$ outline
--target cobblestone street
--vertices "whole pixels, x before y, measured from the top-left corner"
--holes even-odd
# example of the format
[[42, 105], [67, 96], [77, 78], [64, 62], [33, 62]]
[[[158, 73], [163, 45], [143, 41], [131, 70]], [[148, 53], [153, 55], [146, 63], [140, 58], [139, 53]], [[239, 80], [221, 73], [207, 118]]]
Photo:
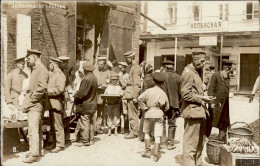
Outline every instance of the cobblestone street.
[[[152, 165], [165, 166], [180, 166], [182, 162], [182, 149], [183, 123], [183, 119], [178, 117], [177, 124], [178, 124], [176, 136], [176, 140], [179, 140], [180, 142], [175, 150], [169, 151], [166, 149], [161, 150], [161, 157], [159, 161], [155, 163], [150, 159], [142, 158], [141, 153], [144, 149], [144, 144], [137, 140], [139, 139], [128, 140], [124, 139], [120, 133], [117, 137], [113, 135], [109, 137], [105, 134], [99, 135], [95, 138], [96, 142], [94, 146], [86, 147], [78, 147], [73, 144], [65, 149], [65, 150], [57, 154], [50, 153], [46, 149], [45, 156], [37, 163], [30, 164], [30, 165], [37, 166], [49, 165], [50, 166], [83, 166], [87, 165], [96, 166], [129, 166], [133, 165], [140, 166]], [[242, 121], [247, 123], [251, 123], [259, 118], [259, 106], [256, 98], [250, 105], [248, 102], [248, 98], [241, 96], [235, 96], [234, 98], [230, 98], [230, 105], [231, 109], [230, 111], [231, 123], [238, 121]], [[25, 152], [7, 155], [3, 163], [4, 166], [18, 166], [29, 165], [27, 164], [21, 163]], [[203, 156], [204, 162], [206, 166], [214, 166], [213, 164], [209, 164], [206, 153], [206, 145], [204, 149]], [[214, 133], [218, 131], [217, 130], [213, 130]]]

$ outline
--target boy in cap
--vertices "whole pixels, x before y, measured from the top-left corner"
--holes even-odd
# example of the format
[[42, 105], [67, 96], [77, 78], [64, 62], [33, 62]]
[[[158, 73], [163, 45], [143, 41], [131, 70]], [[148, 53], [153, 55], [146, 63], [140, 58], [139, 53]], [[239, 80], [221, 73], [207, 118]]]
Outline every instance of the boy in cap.
[[98, 82], [96, 77], [93, 73], [93, 72], [95, 68], [90, 62], [83, 62], [82, 66], [84, 70], [85, 77], [84, 78], [81, 82], [79, 89], [74, 96], [74, 102], [76, 106], [76, 111], [80, 116], [76, 128], [80, 129], [81, 140], [82, 142], [77, 146], [89, 146], [94, 144], [94, 115], [96, 111], [97, 105], [97, 104]]
[[216, 99], [211, 102], [210, 107], [210, 111], [212, 111], [213, 115], [212, 126], [215, 127], [219, 128], [219, 140], [226, 142], [226, 135], [227, 129], [230, 125], [229, 106], [229, 79], [230, 81], [229, 75], [232, 70], [232, 61], [223, 58], [222, 63], [222, 67], [220, 71], [213, 74], [211, 77], [208, 88], [208, 95], [216, 97]]
[[[126, 71], [127, 66], [128, 66], [126, 62], [118, 62], [119, 74], [118, 72], [119, 78], [119, 84], [121, 87], [123, 91], [124, 94], [125, 90], [128, 80], [129, 76], [129, 75]], [[125, 127], [125, 123], [127, 119], [127, 101], [126, 99], [122, 99], [122, 106], [121, 123], [121, 134], [124, 134]]]
[[139, 115], [138, 111], [136, 107], [137, 103], [137, 99], [139, 92], [141, 88], [141, 70], [140, 66], [136, 63], [134, 61], [135, 53], [131, 51], [128, 52], [124, 54], [127, 64], [128, 64], [129, 72], [129, 77], [126, 88], [123, 98], [126, 99], [127, 99], [127, 104], [128, 116], [130, 127], [130, 133], [123, 138], [129, 139], [133, 139], [138, 137], [138, 121]]
[[51, 107], [49, 111], [50, 111], [50, 118], [52, 130], [55, 131], [56, 148], [50, 151], [53, 153], [57, 153], [65, 148], [65, 139], [63, 121], [64, 106], [63, 103], [63, 97], [65, 89], [66, 79], [65, 75], [63, 73], [60, 68], [60, 63], [61, 65], [62, 61], [56, 58], [50, 57], [49, 70], [50, 68], [49, 76], [47, 92]]
[[164, 112], [169, 109], [169, 103], [168, 98], [166, 94], [161, 88], [161, 87], [165, 80], [165, 76], [161, 73], [152, 73], [153, 81], [154, 79], [155, 86], [148, 89], [141, 94], [138, 98], [139, 104], [139, 108], [140, 106], [141, 110], [145, 111], [144, 116], [144, 120], [143, 131], [145, 134], [145, 151], [142, 155], [142, 157], [146, 157], [150, 158], [151, 154], [150, 141], [150, 133], [151, 129], [150, 126], [151, 120], [154, 124], [154, 134], [155, 140], [153, 156], [153, 161], [157, 162], [159, 159], [159, 151], [160, 139], [163, 133], [163, 120]]
[[43, 155], [42, 147], [43, 143], [42, 132], [42, 121], [44, 109], [44, 99], [46, 99], [46, 96], [48, 80], [49, 76], [48, 75], [48, 71], [41, 61], [41, 56], [40, 58], [41, 53], [40, 51], [33, 49], [28, 49], [27, 52], [28, 66], [31, 67], [32, 71], [29, 84], [29, 87], [21, 108], [22, 112], [28, 112], [28, 124], [29, 146], [29, 152], [30, 153], [26, 154], [25, 159], [22, 161], [26, 163], [31, 163], [36, 162], [38, 161], [41, 155]]
[[111, 75], [110, 79], [110, 83], [107, 87], [104, 93], [104, 94], [113, 95], [117, 95], [117, 97], [115, 98], [107, 98], [105, 107], [107, 116], [107, 124], [109, 129], [108, 132], [109, 137], [111, 134], [111, 129], [114, 129], [114, 133], [117, 137], [117, 128], [120, 122], [120, 103], [121, 101], [120, 96], [124, 95], [123, 94], [122, 88], [118, 85], [119, 76], [115, 73], [116, 74]]

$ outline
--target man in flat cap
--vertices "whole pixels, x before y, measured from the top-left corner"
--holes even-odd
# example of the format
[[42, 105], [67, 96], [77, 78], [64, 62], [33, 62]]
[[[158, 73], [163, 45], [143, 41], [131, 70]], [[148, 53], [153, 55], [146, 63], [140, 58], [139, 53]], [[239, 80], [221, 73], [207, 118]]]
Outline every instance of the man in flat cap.
[[150, 139], [150, 134], [151, 130], [152, 130], [150, 126], [151, 122], [153, 122], [154, 134], [155, 142], [154, 144], [153, 161], [157, 162], [159, 159], [159, 151], [160, 139], [163, 133], [163, 120], [164, 112], [168, 110], [169, 108], [169, 102], [168, 98], [166, 94], [162, 89], [162, 84], [163, 84], [165, 80], [165, 76], [161, 73], [152, 73], [152, 76], [155, 84], [153, 87], [149, 88], [142, 93], [138, 98], [139, 107], [144, 111], [144, 118], [143, 131], [145, 134], [144, 139], [145, 137], [145, 151], [142, 155], [142, 157], [145, 157], [150, 158], [151, 154]]
[[66, 82], [66, 78], [64, 74], [61, 70], [60, 67], [60, 63], [61, 65], [62, 61], [56, 58], [50, 57], [49, 70], [50, 68], [48, 86], [47, 90], [48, 96], [50, 103], [50, 116], [51, 126], [53, 130], [54, 132], [55, 130], [55, 138], [56, 148], [52, 150], [51, 151], [51, 152], [56, 153], [64, 149], [65, 145], [65, 139], [63, 121], [63, 115], [64, 111], [63, 98], [65, 87]]
[[204, 67], [205, 55], [207, 55], [203, 52], [192, 52], [192, 63], [186, 66], [181, 76], [181, 88], [182, 104], [181, 109], [182, 113], [181, 115], [184, 119], [184, 129], [185, 127], [183, 142], [184, 142], [183, 147], [183, 166], [195, 166], [202, 165], [202, 151], [204, 146], [205, 140], [205, 131], [206, 117], [207, 111], [205, 107], [205, 102], [210, 102], [212, 99], [208, 96], [204, 96], [203, 85], [202, 80], [199, 74], [199, 70], [200, 70]]
[[[25, 79], [29, 76], [22, 70], [24, 70], [25, 62], [25, 57], [21, 57], [23, 58], [19, 58], [15, 59], [16, 66], [17, 67], [7, 74], [7, 77], [5, 81], [5, 86], [4, 90], [5, 94], [5, 99], [6, 103], [10, 106], [13, 105], [18, 107], [19, 105], [19, 97], [22, 91], [22, 90], [24, 79]], [[19, 134], [17, 129], [13, 129], [9, 128], [10, 129], [4, 128], [3, 131], [3, 141], [4, 151], [11, 151], [13, 147], [17, 147], [20, 143], [19, 139]]]
[[84, 62], [82, 65], [84, 72], [85, 76], [80, 85], [79, 89], [74, 96], [74, 100], [76, 107], [76, 112], [81, 115], [80, 116], [76, 128], [79, 128], [80, 130], [81, 139], [81, 143], [76, 146], [89, 146], [94, 144], [94, 115], [96, 111], [97, 107], [98, 82], [97, 78], [96, 77], [93, 73], [93, 72], [95, 68], [90, 62]]
[[42, 134], [42, 121], [44, 109], [44, 99], [46, 99], [47, 86], [48, 82], [48, 71], [41, 61], [41, 56], [40, 58], [41, 53], [40, 51], [32, 49], [28, 49], [27, 52], [28, 66], [31, 67], [32, 71], [29, 83], [29, 87], [23, 103], [21, 109], [24, 112], [28, 112], [28, 124], [29, 146], [29, 152], [26, 156], [26, 157], [23, 161], [23, 162], [28, 163], [30, 163], [38, 161], [40, 156], [43, 155], [43, 151], [42, 147], [43, 143]]
[[131, 51], [124, 54], [124, 55], [129, 68], [130, 68], [128, 81], [123, 98], [127, 100], [128, 113], [128, 117], [130, 126], [130, 132], [127, 136], [126, 134], [125, 137], [126, 139], [130, 139], [137, 138], [138, 136], [138, 122], [139, 114], [136, 106], [137, 104], [137, 99], [141, 86], [141, 70], [140, 66], [136, 63], [134, 61], [135, 53]]
[[[126, 71], [126, 69], [128, 65], [126, 62], [118, 62], [118, 67], [119, 71], [118, 76], [119, 74], [119, 84], [121, 87], [123, 91], [124, 94], [125, 92], [125, 91], [127, 84], [129, 76], [129, 75]], [[121, 122], [121, 134], [124, 134], [125, 126], [125, 124], [127, 120], [127, 101], [126, 99], [122, 99], [122, 105]]]
[[[165, 60], [167, 61], [163, 61], [162, 64], [165, 70], [165, 72], [163, 72], [165, 76], [165, 80], [164, 84], [163, 89], [166, 93], [169, 99], [170, 107], [168, 111], [167, 110], [166, 115], [168, 119], [168, 147], [167, 145], [168, 150], [170, 150], [175, 149], [174, 142], [175, 134], [177, 126], [176, 125], [176, 120], [179, 115], [179, 105], [181, 97], [180, 90], [181, 78], [174, 70], [174, 62], [169, 60]], [[164, 130], [162, 140], [162, 145], [164, 146], [163, 142], [166, 141], [166, 127], [164, 124]]]
[[226, 135], [227, 129], [230, 125], [229, 106], [229, 82], [230, 78], [229, 75], [232, 70], [232, 61], [224, 59], [222, 61], [222, 67], [220, 71], [213, 74], [210, 80], [210, 81], [208, 89], [208, 95], [216, 97], [216, 99], [211, 102], [210, 107], [210, 111], [212, 111], [213, 115], [213, 117], [212, 126], [215, 127], [219, 128], [219, 140], [226, 142]]
[[107, 57], [102, 56], [98, 58], [98, 68], [95, 69], [93, 73], [95, 73], [94, 74], [98, 80], [98, 88], [97, 111], [95, 128], [95, 132], [98, 134], [102, 134], [103, 132], [101, 128], [103, 121], [103, 125], [106, 126], [106, 120], [104, 112], [104, 105], [102, 97], [101, 99], [101, 94], [104, 94], [104, 92], [106, 88], [110, 78], [110, 74], [111, 74], [109, 70], [107, 70], [106, 66], [105, 68]]

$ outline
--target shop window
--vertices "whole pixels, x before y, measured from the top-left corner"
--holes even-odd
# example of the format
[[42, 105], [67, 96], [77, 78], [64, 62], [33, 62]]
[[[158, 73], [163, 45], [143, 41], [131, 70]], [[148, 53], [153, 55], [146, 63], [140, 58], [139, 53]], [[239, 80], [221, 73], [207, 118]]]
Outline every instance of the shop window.
[[229, 13], [229, 8], [228, 4], [220, 4], [219, 7], [219, 19], [224, 21], [228, 21]]
[[246, 11], [246, 17], [248, 20], [253, 19], [258, 19], [259, 17], [259, 2], [257, 1], [253, 2], [247, 2]]
[[168, 23], [172, 24], [176, 24], [177, 22], [177, 2], [168, 2], [168, 11], [167, 15], [168, 13], [169, 22]]
[[192, 8], [193, 17], [194, 21], [201, 21], [201, 5], [193, 5]]

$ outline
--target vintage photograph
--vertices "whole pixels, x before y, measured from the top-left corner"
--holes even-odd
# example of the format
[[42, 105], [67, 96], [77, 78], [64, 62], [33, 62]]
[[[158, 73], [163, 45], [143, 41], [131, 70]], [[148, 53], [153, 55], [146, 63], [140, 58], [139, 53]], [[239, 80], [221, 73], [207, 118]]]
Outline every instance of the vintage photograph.
[[260, 72], [259, 9], [259, 1], [90, 1], [36, 1], [19, 1], [3, 0], [1, 6], [1, 166], [24, 166], [28, 165], [41, 166], [133, 166], [153, 166], [260, 166], [259, 139], [259, 106]]

